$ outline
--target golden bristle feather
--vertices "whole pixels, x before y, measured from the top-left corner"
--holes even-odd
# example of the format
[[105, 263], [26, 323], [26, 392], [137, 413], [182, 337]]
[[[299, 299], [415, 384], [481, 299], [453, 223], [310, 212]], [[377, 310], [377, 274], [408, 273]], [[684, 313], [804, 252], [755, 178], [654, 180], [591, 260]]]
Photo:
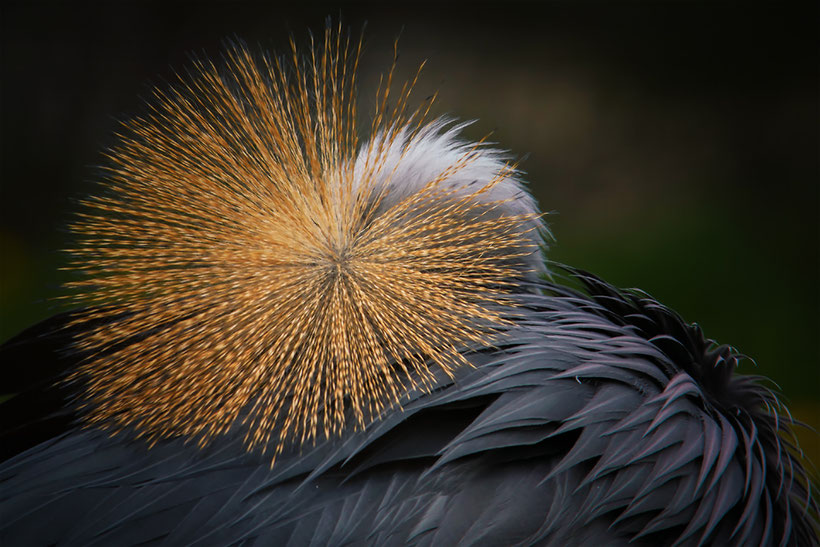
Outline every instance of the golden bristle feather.
[[[239, 46], [228, 52], [222, 66], [202, 61], [170, 91], [157, 91], [148, 114], [124, 123], [118, 144], [109, 152], [105, 194], [88, 199], [72, 229], [77, 237], [71, 260], [83, 277], [69, 285], [77, 302], [93, 310], [76, 319], [86, 330], [76, 345], [90, 356], [70, 380], [85, 382], [85, 420], [116, 432], [128, 428], [151, 440], [185, 435], [204, 443], [238, 425], [245, 425], [247, 446], [271, 449], [274, 457], [288, 444], [299, 445], [367, 425], [413, 389], [431, 389], [437, 371], [451, 376], [457, 367], [467, 366], [464, 348], [490, 345], [509, 311], [511, 280], [526, 275], [537, 249], [540, 220], [533, 208], [509, 205], [520, 198], [494, 188], [514, 180], [515, 172], [480, 144], [458, 144], [441, 136], [443, 124], [425, 123], [427, 110], [408, 111], [412, 80], [395, 99], [390, 94], [393, 67], [380, 86], [368, 142], [361, 144], [356, 124], [356, 75], [362, 40], [352, 42], [338, 29], [302, 55], [294, 45], [290, 62], [253, 55]], [[444, 138], [450, 160], [433, 174], [413, 174], [414, 145]], [[480, 163], [485, 176], [470, 186], [462, 175]]]

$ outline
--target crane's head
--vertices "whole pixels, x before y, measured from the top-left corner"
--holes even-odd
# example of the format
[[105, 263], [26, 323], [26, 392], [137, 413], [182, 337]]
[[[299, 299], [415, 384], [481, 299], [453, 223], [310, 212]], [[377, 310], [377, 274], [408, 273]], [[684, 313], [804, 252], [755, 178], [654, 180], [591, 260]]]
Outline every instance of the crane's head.
[[86, 208], [72, 228], [79, 240], [71, 251], [75, 268], [85, 276], [70, 285], [88, 311], [76, 319], [86, 330], [76, 345], [90, 357], [71, 379], [85, 384], [83, 404], [88, 422], [115, 430], [130, 429], [151, 440], [185, 435], [203, 442], [240, 426], [249, 446], [281, 448], [366, 425], [412, 390], [429, 388], [469, 363], [464, 355], [472, 347], [490, 345], [511, 314], [510, 295], [543, 270], [542, 235], [546, 233], [536, 206], [503, 154], [483, 144], [460, 141], [460, 125], [426, 119], [429, 108], [409, 111], [410, 82], [397, 96], [389, 96], [392, 68], [379, 92], [368, 136], [361, 139], [357, 127], [355, 76], [361, 45], [328, 30], [324, 43], [285, 61], [233, 48], [220, 66], [201, 61], [170, 90], [157, 90], [146, 115], [124, 123], [118, 144], [110, 150], [104, 192], [85, 201]]

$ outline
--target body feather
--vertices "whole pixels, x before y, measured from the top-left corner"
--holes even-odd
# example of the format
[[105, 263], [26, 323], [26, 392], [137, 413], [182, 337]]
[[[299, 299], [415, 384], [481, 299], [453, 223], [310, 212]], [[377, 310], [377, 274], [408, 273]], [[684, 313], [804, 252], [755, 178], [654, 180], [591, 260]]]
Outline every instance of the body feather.
[[[239, 435], [221, 439], [203, 448], [178, 440], [159, 441], [151, 450], [143, 441], [72, 428], [63, 435], [1, 464], [0, 536], [17, 543], [132, 544], [148, 541], [160, 544], [402, 545], [503, 544], [622, 544], [811, 545], [816, 539], [817, 506], [809, 480], [789, 439], [790, 422], [772, 412], [779, 404], [773, 392], [753, 379], [732, 374], [739, 355], [703, 337], [701, 332], [646, 295], [621, 292], [587, 273], [570, 274], [587, 285], [582, 293], [555, 284], [539, 283], [542, 294], [520, 295], [522, 316], [502, 347], [470, 353], [471, 364], [452, 379], [443, 374], [433, 391], [410, 392], [402, 402], [402, 408], [361, 431], [280, 456], [272, 469], [259, 451], [247, 452]], [[34, 524], [51, 514], [65, 517], [46, 528]]]

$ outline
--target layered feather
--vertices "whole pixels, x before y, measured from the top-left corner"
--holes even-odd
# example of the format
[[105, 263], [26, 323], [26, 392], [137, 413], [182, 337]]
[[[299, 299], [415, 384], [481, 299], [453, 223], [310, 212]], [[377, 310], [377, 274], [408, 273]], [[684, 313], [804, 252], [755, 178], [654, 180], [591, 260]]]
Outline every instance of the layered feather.
[[[178, 440], [160, 441], [154, 447], [93, 431], [73, 430], [1, 465], [0, 537], [37, 543], [96, 544], [155, 542], [159, 544], [372, 544], [376, 545], [545, 544], [813, 545], [817, 540], [817, 505], [809, 478], [793, 447], [790, 419], [779, 413], [777, 396], [755, 379], [734, 374], [739, 354], [715, 344], [649, 296], [617, 290], [589, 274], [575, 272], [570, 274], [586, 286], [582, 293], [551, 283], [537, 284], [543, 294], [521, 295], [517, 326], [504, 335], [502, 348], [479, 349], [468, 356], [475, 368], [460, 369], [453, 379], [442, 373], [433, 392], [418, 390], [405, 395], [401, 408], [361, 431], [281, 455], [271, 470], [260, 453], [247, 452], [238, 433], [201, 448]], [[54, 523], [48, 527], [35, 526], [47, 516]]]

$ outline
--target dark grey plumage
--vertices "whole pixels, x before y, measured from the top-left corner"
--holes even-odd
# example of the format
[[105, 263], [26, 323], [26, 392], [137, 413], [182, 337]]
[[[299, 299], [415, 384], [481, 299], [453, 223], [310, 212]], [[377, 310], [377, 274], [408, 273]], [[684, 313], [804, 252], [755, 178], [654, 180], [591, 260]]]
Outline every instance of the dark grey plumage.
[[[280, 456], [273, 469], [261, 454], [247, 453], [240, 438], [222, 438], [203, 449], [178, 441], [162, 441], [150, 450], [143, 442], [62, 425], [71, 418], [43, 411], [38, 424], [57, 423], [33, 442], [7, 433], [21, 448], [63, 429], [62, 433], [0, 464], [0, 542], [5, 544], [117, 545], [151, 543], [170, 545], [406, 545], [627, 545], [817, 545], [817, 506], [809, 479], [793, 447], [790, 419], [785, 417], [776, 396], [756, 378], [733, 374], [740, 356], [731, 348], [717, 345], [666, 307], [642, 293], [619, 291], [590, 274], [569, 272], [583, 287], [581, 293], [556, 283], [539, 283], [540, 294], [521, 294], [522, 312], [499, 346], [470, 354], [475, 370], [462, 369], [453, 381], [443, 377], [432, 394], [410, 393], [402, 408], [360, 432]], [[25, 336], [4, 346], [5, 358], [25, 359]], [[40, 346], [61, 331], [38, 336]], [[79, 357], [62, 354], [62, 367]], [[26, 367], [34, 363], [20, 361], [6, 365]]]

